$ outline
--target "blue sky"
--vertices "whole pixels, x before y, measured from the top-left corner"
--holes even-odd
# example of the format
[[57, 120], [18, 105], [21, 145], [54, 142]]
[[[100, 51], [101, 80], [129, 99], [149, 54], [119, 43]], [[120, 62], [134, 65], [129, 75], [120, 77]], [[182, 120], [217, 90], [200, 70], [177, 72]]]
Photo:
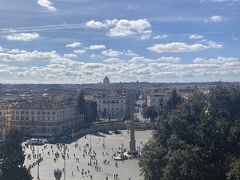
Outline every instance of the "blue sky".
[[118, 1], [112, 0], [7, 0], [2, 0], [0, 6], [0, 83], [91, 83], [100, 82], [105, 75], [109, 76], [112, 82], [137, 81], [161, 82], [226, 81], [240, 81], [240, 56], [239, 52], [240, 42], [240, 0], [134, 0], [128, 1], [124, 0]]

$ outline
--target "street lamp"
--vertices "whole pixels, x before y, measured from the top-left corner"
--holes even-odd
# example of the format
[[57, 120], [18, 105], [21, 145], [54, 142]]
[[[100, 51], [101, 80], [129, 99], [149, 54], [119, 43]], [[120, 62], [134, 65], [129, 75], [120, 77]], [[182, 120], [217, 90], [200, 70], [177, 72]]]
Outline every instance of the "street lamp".
[[90, 143], [89, 154], [90, 160], [89, 164], [92, 165], [91, 160], [91, 153], [92, 149], [91, 138], [91, 131], [90, 134]]
[[37, 175], [37, 179], [40, 180], [39, 173], [39, 146], [37, 146], [37, 158], [38, 168]]
[[90, 135], [90, 152], [92, 147], [91, 144], [92, 146], [91, 141], [91, 132]]
[[105, 137], [103, 137], [103, 144], [102, 145], [105, 150]]
[[65, 144], [63, 144], [64, 146], [64, 180], [66, 180], [66, 150], [67, 148]]

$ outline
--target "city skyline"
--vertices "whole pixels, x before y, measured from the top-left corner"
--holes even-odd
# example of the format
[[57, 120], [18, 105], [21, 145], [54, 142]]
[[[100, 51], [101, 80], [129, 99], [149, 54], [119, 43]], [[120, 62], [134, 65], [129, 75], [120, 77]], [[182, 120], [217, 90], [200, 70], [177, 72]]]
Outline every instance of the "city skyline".
[[111, 82], [129, 82], [136, 81], [161, 82], [192, 82], [215, 81], [240, 81], [240, 56], [238, 51], [240, 43], [240, 23], [239, 0], [184, 0], [180, 2], [176, 0], [130, 1], [123, 0], [119, 2], [108, 0], [101, 1], [97, 0], [90, 1], [86, 0], [22, 0], [20, 4], [18, 0], [9, 1], [3, 0], [0, 6], [0, 83], [57, 83], [61, 84], [68, 83], [99, 83], [105, 75], [110, 77]]

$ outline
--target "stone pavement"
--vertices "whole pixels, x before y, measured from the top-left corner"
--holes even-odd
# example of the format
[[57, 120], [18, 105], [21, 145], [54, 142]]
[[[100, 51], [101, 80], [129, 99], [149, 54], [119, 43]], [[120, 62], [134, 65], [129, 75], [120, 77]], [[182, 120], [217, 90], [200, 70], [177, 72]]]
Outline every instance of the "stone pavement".
[[[112, 155], [120, 149], [118, 148], [129, 148], [129, 134], [127, 130], [123, 130], [121, 134], [105, 135], [104, 141], [102, 136], [88, 135], [77, 140], [77, 141], [67, 145], [66, 156], [66, 179], [69, 180], [91, 179], [96, 180], [114, 180], [114, 177], [117, 173], [117, 177], [115, 179], [122, 180], [129, 180], [129, 178], [132, 180], [143, 180], [143, 177], [140, 176], [140, 170], [138, 166], [138, 161], [137, 159], [121, 161], [113, 161]], [[63, 170], [64, 166], [63, 151], [63, 146], [58, 148], [57, 145], [47, 144], [43, 146], [34, 146], [30, 148], [25, 148], [26, 158], [25, 163], [27, 167], [37, 161], [37, 158], [32, 158], [34, 153], [36, 155], [38, 150], [43, 160], [40, 164], [40, 176], [39, 176], [41, 180], [53, 180], [55, 179], [53, 174], [55, 169], [60, 168], [58, 169]], [[141, 149], [144, 143], [146, 143], [152, 136], [152, 130], [147, 130], [145, 131], [136, 131], [136, 146]], [[35, 180], [37, 180], [37, 164], [31, 169], [31, 173]], [[87, 155], [89, 154], [90, 138], [91, 140], [91, 156]], [[57, 152], [59, 154], [59, 158], [54, 157]], [[105, 149], [103, 146], [103, 142], [105, 142]], [[64, 173], [61, 180], [63, 180]], [[89, 165], [91, 159], [91, 165]], [[29, 155], [31, 158], [28, 158]]]

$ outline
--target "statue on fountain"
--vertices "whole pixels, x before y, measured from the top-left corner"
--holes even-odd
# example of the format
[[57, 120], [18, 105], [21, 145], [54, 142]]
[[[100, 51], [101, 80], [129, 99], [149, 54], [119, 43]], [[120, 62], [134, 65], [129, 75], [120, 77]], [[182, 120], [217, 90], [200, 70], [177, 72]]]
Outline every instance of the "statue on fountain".
[[62, 171], [58, 169], [54, 170], [54, 176], [56, 180], [60, 180], [62, 176]]

